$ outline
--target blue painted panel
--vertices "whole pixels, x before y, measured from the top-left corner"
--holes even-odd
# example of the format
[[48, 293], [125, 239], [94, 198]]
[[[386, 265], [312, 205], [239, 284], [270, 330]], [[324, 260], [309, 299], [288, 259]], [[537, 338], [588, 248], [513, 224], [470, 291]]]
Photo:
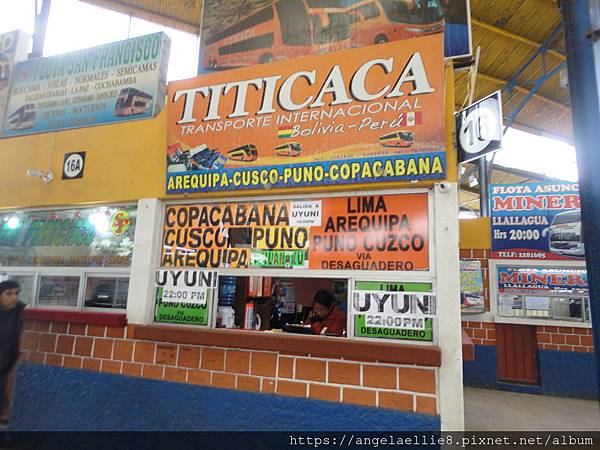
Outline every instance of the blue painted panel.
[[497, 388], [497, 354], [495, 346], [490, 346], [474, 345], [475, 357], [473, 362], [463, 362], [463, 384], [467, 386], [476, 387], [493, 388]]
[[39, 430], [51, 431], [68, 430], [91, 431], [330, 431], [338, 430], [375, 431], [393, 430], [397, 431], [440, 430], [440, 417], [382, 409], [265, 394], [251, 393], [76, 370], [27, 363], [21, 365], [17, 372], [11, 430]]
[[469, 30], [466, 24], [450, 23], [446, 22], [445, 27], [445, 34], [444, 38], [445, 44], [445, 56], [449, 57], [461, 55], [466, 55], [470, 53], [469, 44]]
[[539, 369], [542, 388], [543, 393], [547, 395], [595, 399], [599, 399], [599, 384], [596, 358], [594, 353], [565, 352], [561, 351], [539, 350]]
[[497, 385], [498, 389], [500, 390], [518, 393], [535, 394], [542, 394], [542, 387], [538, 385], [530, 385], [513, 383], [505, 382], [498, 382]]
[[530, 386], [497, 381], [497, 354], [496, 347], [475, 345], [475, 361], [463, 363], [463, 382], [465, 386], [499, 389], [515, 392], [531, 393], [567, 397], [595, 399], [599, 399], [599, 384], [597, 376], [596, 360], [593, 353], [585, 353], [558, 351], [538, 350], [540, 381], [540, 386]]

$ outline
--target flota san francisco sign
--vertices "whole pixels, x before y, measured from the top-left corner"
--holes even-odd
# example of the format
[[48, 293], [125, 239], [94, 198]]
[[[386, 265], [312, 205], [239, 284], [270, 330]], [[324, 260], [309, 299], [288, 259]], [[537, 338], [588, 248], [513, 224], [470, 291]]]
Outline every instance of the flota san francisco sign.
[[3, 137], [8, 137], [43, 132], [154, 117], [164, 106], [167, 67], [169, 54], [170, 40], [163, 32], [60, 55], [23, 61], [16, 66], [3, 126]]
[[169, 83], [168, 90], [167, 193], [255, 189], [437, 179], [443, 178], [445, 173], [444, 93], [443, 38], [438, 35], [321, 55], [298, 58], [294, 62], [284, 61], [220, 73], [206, 74], [193, 79]]

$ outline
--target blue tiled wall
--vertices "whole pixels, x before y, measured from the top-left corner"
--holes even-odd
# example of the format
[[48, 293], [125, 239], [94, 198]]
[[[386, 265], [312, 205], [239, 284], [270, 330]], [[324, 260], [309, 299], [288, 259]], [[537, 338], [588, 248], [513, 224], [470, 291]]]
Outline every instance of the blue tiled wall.
[[191, 385], [25, 363], [18, 368], [15, 386], [15, 394], [10, 430], [141, 431], [330, 431], [334, 430], [375, 431], [393, 430], [397, 431], [440, 430], [440, 417], [314, 400], [236, 391]]
[[546, 395], [592, 399], [599, 399], [599, 388], [595, 353], [584, 353], [542, 350], [538, 350], [540, 382], [540, 387], [518, 385], [504, 382], [499, 383], [497, 379], [497, 354], [495, 346], [489, 346], [475, 345], [475, 361], [463, 363], [463, 381], [465, 386], [498, 389], [529, 393], [540, 393]]

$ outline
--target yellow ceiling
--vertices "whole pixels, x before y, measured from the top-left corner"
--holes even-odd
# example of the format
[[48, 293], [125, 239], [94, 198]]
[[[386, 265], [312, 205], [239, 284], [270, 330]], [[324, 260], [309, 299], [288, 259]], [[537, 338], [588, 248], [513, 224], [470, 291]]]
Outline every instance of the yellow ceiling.
[[[481, 47], [481, 51], [474, 99], [481, 98], [494, 91], [505, 87], [561, 22], [560, 12], [556, 0], [471, 0], [471, 10], [473, 41], [473, 48]], [[560, 87], [560, 75], [557, 73], [542, 85], [516, 117], [514, 126], [523, 130], [571, 142], [573, 141], [568, 88]], [[507, 91], [503, 91], [505, 119], [514, 110], [534, 85], [537, 78], [555, 68], [565, 61], [563, 35], [562, 30], [551, 42], [544, 58], [538, 56], [518, 77], [511, 97]], [[457, 109], [461, 106], [467, 96], [468, 75], [465, 71], [456, 73], [456, 95]]]
[[[559, 25], [561, 20], [556, 0], [471, 0], [471, 11], [473, 38], [473, 48], [481, 47], [479, 67], [474, 96], [475, 100], [504, 87]], [[573, 142], [568, 89], [560, 87], [558, 73], [542, 85], [527, 103], [514, 122], [515, 127], [534, 133]], [[83, 0], [83, 1], [196, 34], [200, 31], [202, 14], [202, 0]], [[506, 119], [528, 93], [544, 70], [549, 71], [565, 61], [562, 31], [553, 41], [544, 59], [538, 57], [518, 78], [511, 94], [504, 92], [504, 114]], [[468, 73], [464, 70], [456, 72], [456, 108], [460, 109], [468, 95]]]
[[201, 22], [203, 0], [81, 0], [87, 3], [89, 3], [136, 17], [190, 33], [199, 34]]

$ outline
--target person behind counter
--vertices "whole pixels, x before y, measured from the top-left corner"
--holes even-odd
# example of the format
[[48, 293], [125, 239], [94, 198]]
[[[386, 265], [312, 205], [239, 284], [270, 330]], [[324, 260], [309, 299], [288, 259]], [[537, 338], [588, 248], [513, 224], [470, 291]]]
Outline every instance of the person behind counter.
[[327, 290], [322, 289], [315, 294], [313, 302], [313, 309], [306, 322], [311, 325], [312, 332], [317, 335], [322, 334], [341, 336], [345, 335], [347, 319], [346, 315], [336, 304], [335, 296]]

